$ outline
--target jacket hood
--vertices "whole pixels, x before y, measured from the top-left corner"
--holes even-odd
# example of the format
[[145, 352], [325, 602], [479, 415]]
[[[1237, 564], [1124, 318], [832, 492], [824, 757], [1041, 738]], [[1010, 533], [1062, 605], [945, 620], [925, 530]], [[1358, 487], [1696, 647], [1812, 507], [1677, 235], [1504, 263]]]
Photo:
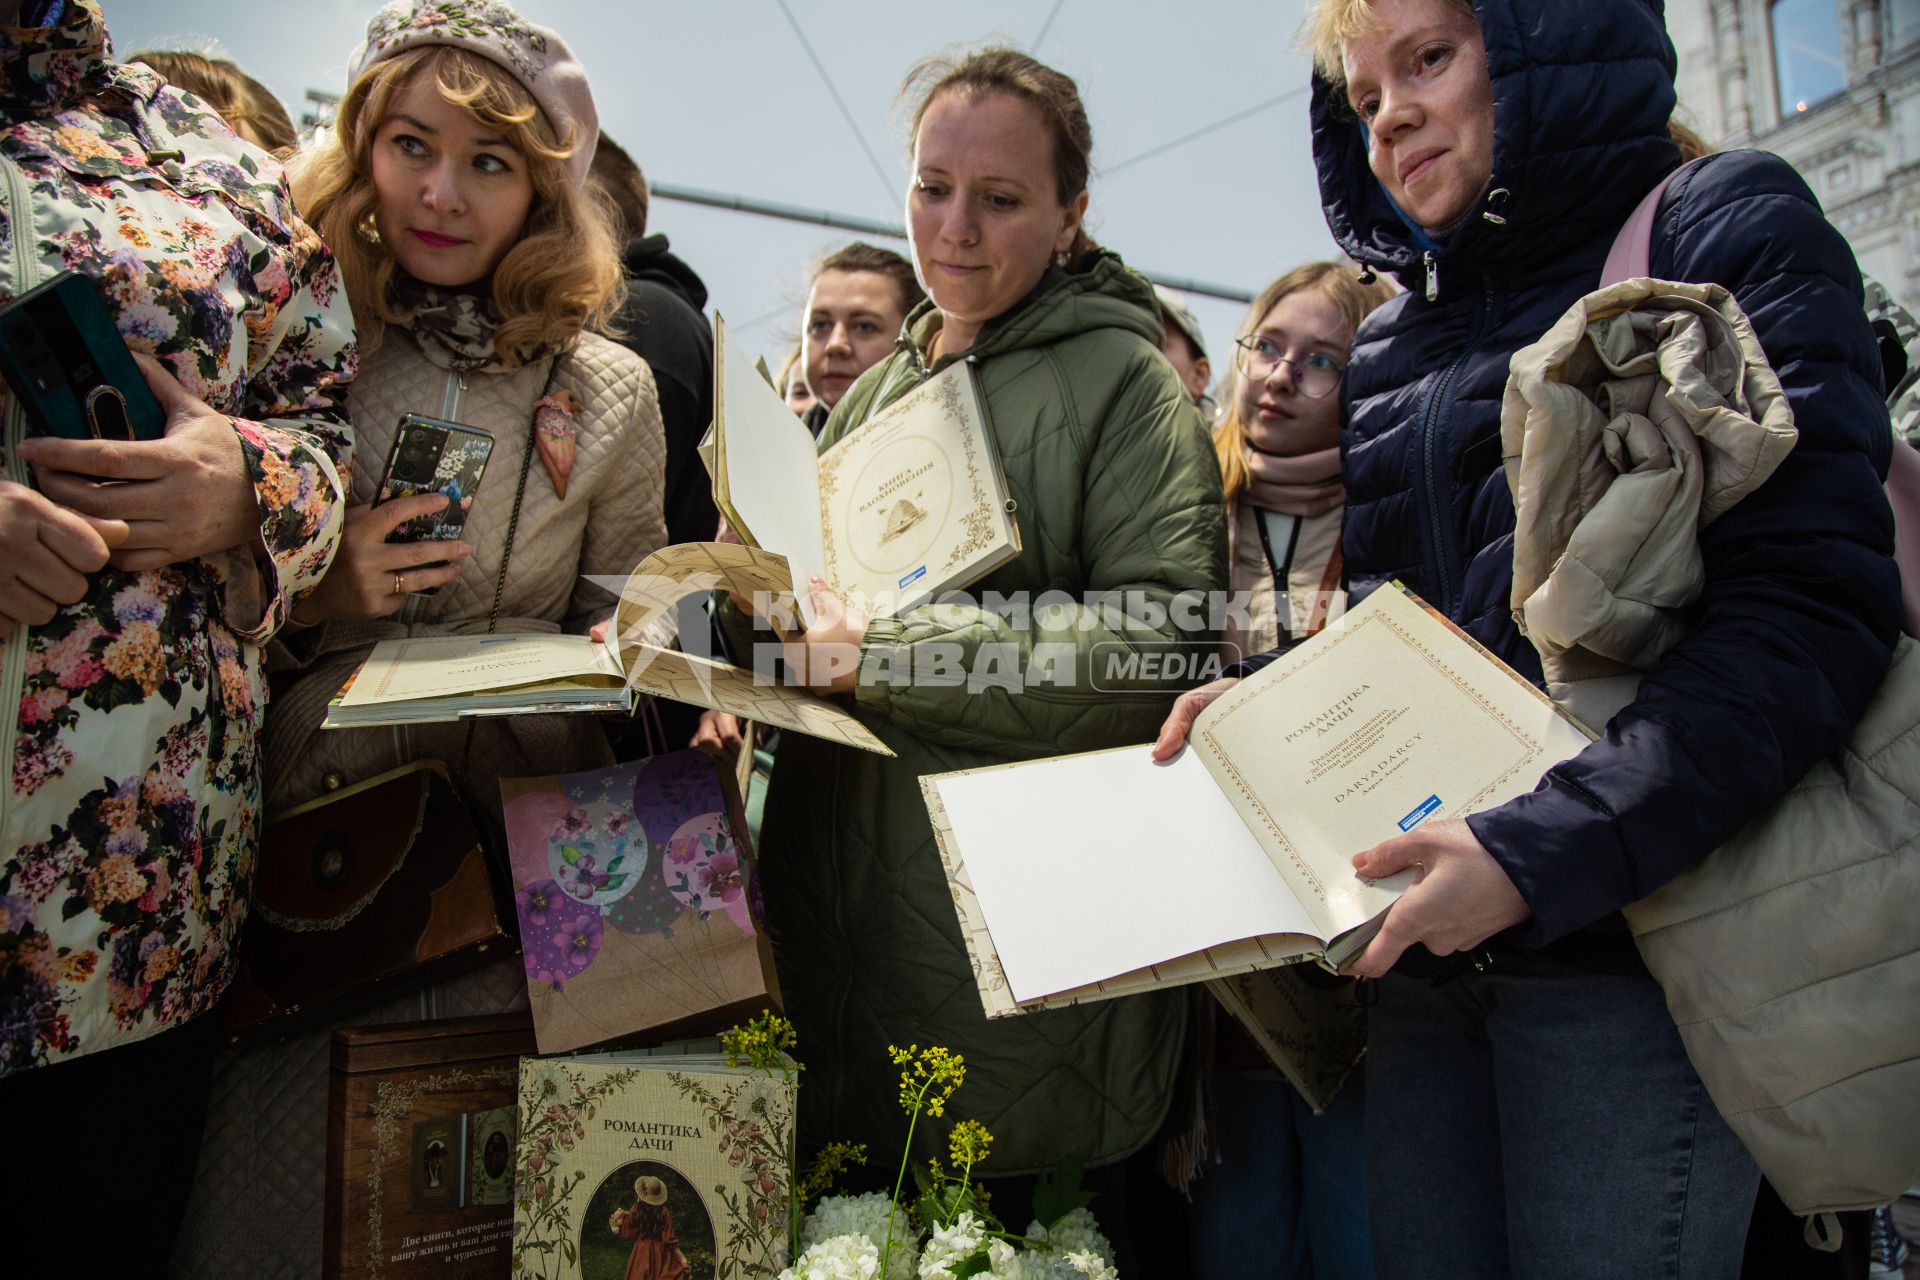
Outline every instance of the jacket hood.
[[[1028, 298], [986, 326], [967, 356], [988, 357], [1047, 344], [1099, 329], [1116, 328], [1136, 333], [1159, 347], [1164, 339], [1164, 327], [1152, 285], [1111, 250], [1100, 249], [1075, 271], [1049, 271]], [[924, 353], [942, 321], [937, 307], [929, 297], [909, 314], [902, 338]], [[943, 367], [955, 356], [943, 355], [935, 368]]]
[[1675, 54], [1664, 25], [1662, 0], [1474, 0], [1486, 45], [1495, 111], [1494, 166], [1487, 192], [1445, 244], [1437, 247], [1406, 219], [1368, 168], [1365, 130], [1354, 117], [1342, 92], [1315, 73], [1310, 107], [1313, 148], [1324, 213], [1336, 242], [1358, 262], [1405, 273], [1432, 247], [1441, 260], [1498, 262], [1505, 268], [1531, 266], [1587, 243], [1606, 244], [1644, 193], [1680, 162], [1667, 128], [1675, 103]]
[[670, 252], [668, 238], [663, 234], [654, 234], [629, 241], [623, 250], [622, 259], [625, 272], [630, 279], [649, 281], [661, 285], [681, 297], [697, 312], [703, 311], [709, 298], [705, 284], [689, 265]]

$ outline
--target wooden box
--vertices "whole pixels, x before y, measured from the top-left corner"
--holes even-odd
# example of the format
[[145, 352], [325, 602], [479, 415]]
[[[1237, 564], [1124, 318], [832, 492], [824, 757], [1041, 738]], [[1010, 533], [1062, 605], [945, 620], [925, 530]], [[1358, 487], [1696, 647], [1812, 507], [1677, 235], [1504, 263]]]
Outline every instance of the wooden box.
[[483, 1280], [511, 1275], [512, 1194], [519, 1057], [536, 1051], [531, 1022], [525, 1011], [508, 1015], [342, 1028], [334, 1033], [331, 1066], [323, 1275], [332, 1280]]

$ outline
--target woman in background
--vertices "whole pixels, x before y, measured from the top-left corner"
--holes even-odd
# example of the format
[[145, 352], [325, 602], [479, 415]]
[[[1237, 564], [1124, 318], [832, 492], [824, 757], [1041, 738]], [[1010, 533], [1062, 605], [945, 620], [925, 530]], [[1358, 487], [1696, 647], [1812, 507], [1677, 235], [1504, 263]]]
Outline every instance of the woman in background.
[[189, 51], [146, 50], [130, 54], [125, 61], [144, 63], [172, 85], [200, 97], [220, 115], [237, 135], [284, 160], [298, 147], [298, 137], [291, 117], [272, 91], [233, 62]]
[[[1302, 964], [1255, 976], [1290, 988], [1288, 1004], [1307, 1020], [1322, 1017], [1328, 1030], [1323, 1043], [1343, 1050], [1338, 1061], [1300, 1065], [1305, 1079], [1347, 1078], [1321, 1116], [1204, 991], [1196, 998], [1197, 1050], [1213, 1060], [1210, 1134], [1216, 1138], [1218, 1163], [1197, 1156], [1191, 1185], [1193, 1257], [1199, 1275], [1364, 1280], [1372, 1275], [1365, 1179], [1364, 1102], [1356, 1060], [1361, 1041], [1331, 1029], [1353, 1023], [1342, 1006], [1357, 999], [1352, 982]], [[1345, 610], [1345, 581], [1340, 550], [1341, 508], [1302, 518], [1260, 506], [1252, 490], [1249, 462], [1254, 453], [1288, 459], [1337, 449], [1342, 419], [1340, 392], [1355, 330], [1394, 290], [1381, 279], [1362, 283], [1352, 262], [1324, 261], [1300, 265], [1269, 284], [1253, 301], [1236, 344], [1223, 417], [1214, 432], [1227, 503], [1232, 593], [1241, 607], [1230, 611], [1221, 650], [1223, 663], [1303, 641]], [[1245, 1229], [1252, 1220], [1264, 1224], [1257, 1236]]]

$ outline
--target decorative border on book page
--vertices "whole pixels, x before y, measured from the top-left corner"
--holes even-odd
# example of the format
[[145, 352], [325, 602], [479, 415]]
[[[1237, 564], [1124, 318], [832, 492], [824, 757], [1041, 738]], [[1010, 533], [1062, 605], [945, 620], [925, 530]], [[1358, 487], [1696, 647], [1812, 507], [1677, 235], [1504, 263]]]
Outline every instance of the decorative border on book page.
[[[1468, 798], [1449, 807], [1442, 816], [1451, 817], [1475, 811], [1483, 799], [1542, 758], [1546, 748], [1470, 684], [1433, 649], [1410, 632], [1404, 622], [1385, 613], [1391, 607], [1384, 598], [1370, 611], [1366, 603], [1346, 614], [1337, 631], [1324, 632], [1282, 670], [1289, 676], [1325, 658], [1366, 628], [1378, 624], [1390, 631], [1406, 648], [1466, 696], [1513, 739], [1520, 753], [1501, 773]], [[1223, 752], [1213, 728], [1246, 708], [1272, 680], [1265, 680], [1249, 690], [1245, 684], [1228, 696], [1210, 721], [1209, 728], [1195, 736], [1226, 775], [1305, 882], [1325, 902], [1330, 898], [1326, 888], [1271, 811], [1259, 800], [1241, 768]], [[1445, 625], [1451, 633], [1472, 643], [1457, 627], [1403, 588], [1382, 588]], [[1539, 691], [1493, 659], [1503, 672], [1540, 697]], [[1476, 644], [1474, 648], [1492, 660], [1492, 655]]]

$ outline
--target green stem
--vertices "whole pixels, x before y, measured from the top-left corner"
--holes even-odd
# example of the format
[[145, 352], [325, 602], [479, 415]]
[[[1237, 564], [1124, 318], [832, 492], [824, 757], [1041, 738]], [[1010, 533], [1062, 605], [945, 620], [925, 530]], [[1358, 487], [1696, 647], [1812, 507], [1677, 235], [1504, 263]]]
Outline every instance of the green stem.
[[895, 1216], [898, 1209], [898, 1200], [908, 1163], [911, 1157], [911, 1142], [926, 1093], [933, 1083], [931, 1076], [915, 1096], [914, 1105], [909, 1117], [909, 1128], [889, 1207], [888, 1229], [880, 1260], [880, 1280], [886, 1280], [890, 1268], [891, 1248]]

